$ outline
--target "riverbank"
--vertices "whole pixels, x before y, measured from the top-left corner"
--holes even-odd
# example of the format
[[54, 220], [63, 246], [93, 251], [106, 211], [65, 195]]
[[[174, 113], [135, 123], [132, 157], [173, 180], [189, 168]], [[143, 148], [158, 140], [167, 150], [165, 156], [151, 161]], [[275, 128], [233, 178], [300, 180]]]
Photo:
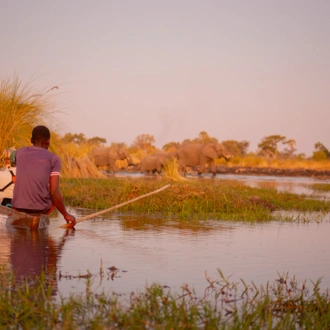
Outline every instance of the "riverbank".
[[218, 174], [227, 174], [248, 175], [271, 176], [308, 177], [312, 177], [321, 180], [330, 179], [330, 170], [320, 170], [299, 168], [287, 169], [280, 168], [250, 167], [236, 166], [232, 167], [224, 166], [217, 166], [216, 170]]
[[[216, 174], [228, 174], [245, 175], [268, 176], [306, 177], [322, 180], [330, 179], [330, 169], [323, 169], [305, 168], [299, 167], [295, 168], [273, 167], [241, 166], [219, 166], [219, 164], [216, 168]], [[130, 166], [121, 170], [124, 170], [133, 173], [140, 173], [135, 166]], [[188, 168], [188, 173], [196, 174], [197, 176], [198, 170], [197, 166], [192, 168]], [[208, 168], [206, 166], [205, 173], [210, 173]]]

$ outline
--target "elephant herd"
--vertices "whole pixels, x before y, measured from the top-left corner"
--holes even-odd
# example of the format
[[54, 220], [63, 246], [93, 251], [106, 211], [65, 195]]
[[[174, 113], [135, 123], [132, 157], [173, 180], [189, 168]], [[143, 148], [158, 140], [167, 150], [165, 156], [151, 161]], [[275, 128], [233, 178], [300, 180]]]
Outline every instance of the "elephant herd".
[[97, 167], [105, 166], [107, 171], [111, 171], [115, 173], [117, 171], [116, 162], [118, 160], [127, 160], [128, 166], [133, 165], [140, 173], [161, 173], [163, 168], [167, 162], [173, 159], [177, 159], [179, 172], [181, 172], [184, 176], [187, 172], [187, 167], [197, 167], [199, 176], [205, 171], [205, 166], [208, 164], [210, 168], [212, 175], [216, 176], [216, 170], [215, 159], [222, 158], [228, 160], [232, 157], [222, 143], [209, 143], [205, 144], [193, 143], [183, 144], [176, 152], [157, 151], [153, 154], [142, 159], [142, 161], [138, 164], [133, 164], [132, 160], [127, 150], [120, 148], [114, 148], [96, 147], [91, 150], [91, 157]]
[[133, 164], [130, 156], [127, 150], [123, 148], [114, 148], [98, 147], [94, 147], [91, 151], [90, 155], [92, 160], [93, 160], [98, 169], [100, 166], [105, 167], [107, 172], [112, 172], [116, 173], [118, 169], [117, 170], [116, 161], [119, 160], [127, 160], [128, 164], [129, 165]]

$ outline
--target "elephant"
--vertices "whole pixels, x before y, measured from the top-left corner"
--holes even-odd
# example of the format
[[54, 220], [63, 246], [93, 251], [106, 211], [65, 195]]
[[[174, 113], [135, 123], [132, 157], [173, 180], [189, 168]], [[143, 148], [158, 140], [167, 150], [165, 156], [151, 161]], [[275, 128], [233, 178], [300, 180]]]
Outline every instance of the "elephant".
[[105, 166], [107, 172], [111, 172], [116, 173], [118, 170], [116, 163], [117, 160], [127, 160], [128, 164], [129, 165], [133, 165], [132, 160], [127, 150], [123, 148], [96, 147], [95, 147], [91, 150], [90, 154], [91, 158], [94, 162], [98, 169], [101, 166]]
[[139, 167], [141, 172], [151, 172], [160, 174], [163, 168], [167, 162], [178, 157], [176, 152], [157, 151], [150, 156], [146, 156], [141, 162]]
[[215, 159], [222, 157], [228, 161], [232, 157], [228, 151], [223, 144], [219, 143], [208, 143], [204, 144], [196, 143], [188, 143], [182, 145], [178, 150], [178, 159], [180, 171], [186, 174], [186, 166], [190, 167], [199, 166], [198, 175], [201, 175], [205, 170], [205, 165], [209, 164], [213, 177], [216, 173]]
[[140, 164], [139, 168], [141, 173], [145, 173], [143, 172], [150, 173], [148, 172], [156, 173], [160, 174], [164, 165], [166, 164], [167, 160], [163, 157], [155, 155], [151, 155], [143, 158]]
[[176, 158], [177, 160], [177, 152], [158, 151], [157, 151], [151, 155], [155, 156], [159, 156], [165, 158], [167, 160], [171, 160]]

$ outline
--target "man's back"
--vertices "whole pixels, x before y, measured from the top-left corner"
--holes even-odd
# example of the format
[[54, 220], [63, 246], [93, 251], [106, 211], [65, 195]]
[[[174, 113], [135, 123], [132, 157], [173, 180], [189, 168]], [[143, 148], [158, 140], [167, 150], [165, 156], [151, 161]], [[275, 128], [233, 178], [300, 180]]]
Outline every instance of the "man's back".
[[61, 163], [59, 157], [46, 149], [34, 146], [27, 147], [17, 150], [16, 157], [16, 173], [17, 179], [14, 190], [13, 207], [18, 209], [39, 210], [47, 210], [53, 205], [49, 191], [49, 181], [51, 175], [59, 175], [61, 168]]

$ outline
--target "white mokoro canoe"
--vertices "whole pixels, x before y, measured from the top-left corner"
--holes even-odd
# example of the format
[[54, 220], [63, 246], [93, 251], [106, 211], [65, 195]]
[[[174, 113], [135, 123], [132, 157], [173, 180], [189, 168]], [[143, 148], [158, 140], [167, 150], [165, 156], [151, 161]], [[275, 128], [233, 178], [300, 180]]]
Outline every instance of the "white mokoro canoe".
[[33, 215], [22, 212], [15, 211], [11, 208], [4, 206], [0, 205], [0, 227], [9, 227], [22, 228], [34, 230], [48, 227], [50, 221], [48, 216], [43, 214], [39, 215]]

